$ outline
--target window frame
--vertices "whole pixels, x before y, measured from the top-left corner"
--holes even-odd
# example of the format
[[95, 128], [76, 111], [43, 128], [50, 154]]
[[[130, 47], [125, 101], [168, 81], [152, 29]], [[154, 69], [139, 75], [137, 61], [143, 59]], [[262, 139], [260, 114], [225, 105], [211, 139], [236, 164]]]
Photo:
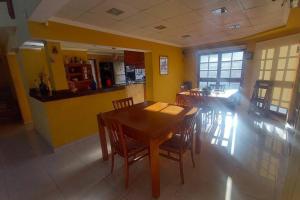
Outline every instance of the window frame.
[[[290, 100], [283, 100], [284, 95], [284, 91], [291, 90], [291, 94], [292, 93], [294, 85], [296, 79], [296, 75], [292, 81], [286, 79], [287, 73], [291, 73], [297, 74], [299, 63], [296, 66], [296, 68], [289, 68], [289, 61], [292, 59], [298, 59], [298, 55], [291, 55], [292, 47], [295, 46], [299, 46], [299, 44], [292, 42], [294, 43], [282, 43], [264, 47], [259, 50], [259, 54], [258, 60], [260, 63], [258, 75], [256, 80], [269, 80], [274, 82], [274, 85], [271, 98], [270, 106], [269, 110], [274, 113], [283, 116], [287, 116], [290, 111], [289, 108], [291, 104], [292, 99], [292, 95], [290, 95]], [[266, 61], [272, 61], [271, 68], [266, 70]], [[275, 89], [280, 89], [278, 98], [274, 98], [274, 93]], [[287, 47], [285, 55], [281, 55], [281, 48], [285, 48], [283, 47]], [[270, 50], [273, 50], [273, 56], [269, 59], [267, 55]], [[270, 74], [269, 79], [265, 79], [265, 71], [269, 71]], [[282, 78], [278, 80], [277, 76], [278, 72], [282, 72]], [[278, 64], [283, 60], [285, 62], [280, 63], [284, 65], [282, 66]], [[290, 104], [287, 106], [283, 106], [283, 104]]]
[[[244, 74], [246, 66], [246, 60], [245, 58], [246, 48], [238, 48], [234, 49], [226, 50], [222, 50], [202, 51], [204, 52], [199, 51], [197, 54], [197, 85], [198, 89], [200, 86], [200, 82], [213, 82], [217, 85], [220, 85], [221, 82], [234, 83], [238, 83], [240, 84], [240, 88], [243, 87], [244, 83]], [[243, 53], [243, 59], [237, 61], [242, 61], [241, 77], [239, 78], [221, 78], [221, 72], [222, 54], [226, 53], [230, 53], [239, 52], [242, 51]], [[201, 56], [211, 55], [212, 54], [217, 54], [218, 56], [217, 69], [217, 77], [215, 78], [201, 78], [200, 75], [200, 71]], [[232, 59], [228, 62], [231, 62], [231, 66], [229, 70], [231, 76], [232, 64]], [[208, 70], [206, 71], [210, 71], [208, 65]]]

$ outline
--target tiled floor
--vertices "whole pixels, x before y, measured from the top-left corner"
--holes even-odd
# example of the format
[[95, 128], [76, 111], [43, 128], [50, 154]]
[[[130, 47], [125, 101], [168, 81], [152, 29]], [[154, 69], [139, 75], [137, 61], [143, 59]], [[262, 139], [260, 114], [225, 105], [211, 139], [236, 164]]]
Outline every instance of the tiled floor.
[[[161, 158], [161, 199], [180, 199], [229, 200], [275, 199], [281, 189], [286, 170], [288, 149], [287, 135], [283, 125], [277, 122], [264, 122], [257, 118], [253, 119], [246, 114], [223, 113], [220, 115], [218, 123], [207, 126], [207, 133], [202, 134], [203, 144], [201, 154], [196, 156], [196, 167], [192, 169], [192, 164], [189, 153], [186, 154], [184, 166], [185, 184], [181, 186], [178, 163]], [[130, 167], [130, 182], [128, 191], [124, 187], [122, 160], [118, 158], [114, 174], [109, 174], [110, 162], [102, 162], [101, 157], [100, 146], [97, 135], [92, 136], [72, 144], [60, 148], [53, 152], [34, 131], [32, 126], [14, 125], [0, 125], [0, 199], [4, 200], [67, 199], [129, 200], [134, 199], [151, 199], [151, 191], [148, 158]]]

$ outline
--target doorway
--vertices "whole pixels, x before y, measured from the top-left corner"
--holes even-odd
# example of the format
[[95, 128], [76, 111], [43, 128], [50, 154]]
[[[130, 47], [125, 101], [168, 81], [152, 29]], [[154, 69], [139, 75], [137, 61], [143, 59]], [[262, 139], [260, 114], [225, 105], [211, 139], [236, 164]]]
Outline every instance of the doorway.
[[11, 77], [6, 58], [4, 55], [0, 55], [0, 124], [7, 123], [15, 122], [19, 122], [21, 119], [21, 117], [19, 108], [16, 95]]

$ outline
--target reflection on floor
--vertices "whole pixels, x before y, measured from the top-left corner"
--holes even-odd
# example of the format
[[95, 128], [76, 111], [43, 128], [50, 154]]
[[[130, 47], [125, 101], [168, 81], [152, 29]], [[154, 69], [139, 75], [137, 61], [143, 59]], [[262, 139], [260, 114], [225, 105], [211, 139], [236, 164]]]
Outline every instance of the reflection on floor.
[[[278, 122], [263, 120], [243, 114], [221, 111], [217, 121], [209, 124], [201, 135], [203, 143], [200, 155], [196, 155], [196, 168], [192, 168], [189, 155], [186, 155], [186, 161], [184, 165], [185, 185], [180, 185], [179, 169], [176, 162], [161, 158], [161, 199], [186, 199], [225, 200], [276, 199], [282, 187], [287, 165], [288, 145], [288, 136], [284, 126]], [[100, 145], [96, 134], [90, 137], [58, 149], [54, 153], [35, 132], [31, 126], [15, 125], [0, 126], [0, 199], [6, 200], [47, 199], [100, 199], [111, 200], [151, 199], [151, 191], [148, 158], [132, 166], [130, 170], [130, 180], [129, 189], [125, 191], [123, 175], [122, 160], [118, 159], [116, 165], [116, 170], [112, 176], [109, 172], [110, 163], [101, 161]]]

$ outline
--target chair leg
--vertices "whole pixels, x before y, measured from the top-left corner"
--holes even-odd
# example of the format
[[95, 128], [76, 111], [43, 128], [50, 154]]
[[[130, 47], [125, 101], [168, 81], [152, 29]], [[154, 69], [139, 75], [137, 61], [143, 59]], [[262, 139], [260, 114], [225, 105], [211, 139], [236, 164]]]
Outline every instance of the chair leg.
[[193, 167], [194, 168], [195, 168], [195, 164], [194, 157], [193, 148], [191, 148], [190, 152], [191, 150], [191, 156]]
[[148, 149], [148, 156], [149, 162], [149, 166], [151, 169], [151, 165], [150, 152], [150, 146]]
[[181, 183], [184, 184], [184, 180], [183, 167], [182, 156], [180, 153], [179, 159], [180, 169]]
[[111, 156], [112, 158], [110, 159], [112, 160], [111, 163], [111, 175], [113, 173], [114, 167], [114, 156], [115, 154], [113, 150], [112, 149]]
[[129, 169], [128, 158], [125, 158], [125, 188], [128, 189], [129, 181]]

